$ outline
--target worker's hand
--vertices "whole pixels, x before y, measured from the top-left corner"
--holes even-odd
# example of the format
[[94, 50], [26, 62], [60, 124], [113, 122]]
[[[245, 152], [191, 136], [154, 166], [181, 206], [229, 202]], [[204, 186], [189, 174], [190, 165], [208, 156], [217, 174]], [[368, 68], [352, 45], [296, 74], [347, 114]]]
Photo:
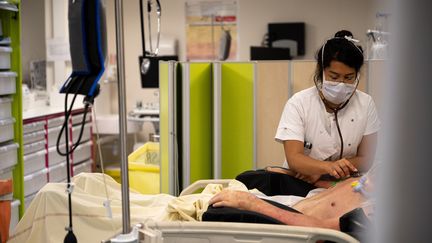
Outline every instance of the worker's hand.
[[213, 207], [221, 207], [223, 206], [236, 208], [246, 210], [251, 210], [253, 205], [256, 200], [260, 200], [257, 197], [252, 194], [248, 192], [241, 191], [237, 191], [225, 189], [224, 190], [217, 194], [212, 198], [208, 201], [209, 205], [213, 205]]
[[358, 171], [356, 167], [348, 160], [344, 158], [339, 160], [331, 162], [326, 164], [326, 169], [327, 173], [334, 177], [338, 179], [345, 178], [350, 176], [351, 172], [356, 172]]

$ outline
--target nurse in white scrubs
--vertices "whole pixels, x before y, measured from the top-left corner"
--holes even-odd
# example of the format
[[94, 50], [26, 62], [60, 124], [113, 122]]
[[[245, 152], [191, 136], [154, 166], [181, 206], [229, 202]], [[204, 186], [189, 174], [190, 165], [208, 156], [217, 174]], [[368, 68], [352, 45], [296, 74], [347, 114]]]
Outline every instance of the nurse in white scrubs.
[[327, 40], [317, 53], [317, 65], [314, 78], [315, 86], [301, 91], [292, 96], [285, 105], [277, 131], [275, 139], [283, 144], [285, 152], [286, 161], [284, 166], [288, 167], [296, 173], [296, 177], [313, 184], [323, 175], [330, 175], [337, 179], [345, 178], [358, 171], [367, 171], [373, 162], [377, 141], [377, 134], [380, 124], [374, 102], [369, 95], [356, 89], [359, 82], [360, 70], [364, 61], [363, 53], [350, 32], [344, 30], [336, 33], [334, 38]]

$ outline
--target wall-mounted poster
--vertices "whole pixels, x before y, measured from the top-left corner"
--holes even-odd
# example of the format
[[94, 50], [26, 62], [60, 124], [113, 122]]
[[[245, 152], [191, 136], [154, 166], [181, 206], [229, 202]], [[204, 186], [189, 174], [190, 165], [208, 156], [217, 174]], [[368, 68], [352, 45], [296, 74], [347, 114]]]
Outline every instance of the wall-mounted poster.
[[186, 1], [186, 38], [187, 52], [186, 57], [188, 61], [193, 60], [233, 60], [237, 59], [237, 1], [225, 1]]

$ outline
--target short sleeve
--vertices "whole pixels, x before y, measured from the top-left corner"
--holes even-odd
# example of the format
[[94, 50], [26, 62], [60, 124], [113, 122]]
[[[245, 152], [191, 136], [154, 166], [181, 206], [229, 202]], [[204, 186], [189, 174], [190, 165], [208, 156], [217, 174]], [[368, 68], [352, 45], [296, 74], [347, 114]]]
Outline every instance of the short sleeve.
[[305, 131], [304, 124], [303, 120], [304, 120], [303, 110], [301, 106], [301, 102], [294, 96], [286, 103], [276, 132], [275, 140], [282, 143], [284, 141], [289, 140], [293, 140], [304, 141], [304, 137]]
[[366, 128], [364, 134], [365, 135], [369, 135], [378, 132], [380, 128], [380, 121], [377, 112], [375, 104], [372, 98], [370, 96], [370, 99], [368, 103], [367, 120]]

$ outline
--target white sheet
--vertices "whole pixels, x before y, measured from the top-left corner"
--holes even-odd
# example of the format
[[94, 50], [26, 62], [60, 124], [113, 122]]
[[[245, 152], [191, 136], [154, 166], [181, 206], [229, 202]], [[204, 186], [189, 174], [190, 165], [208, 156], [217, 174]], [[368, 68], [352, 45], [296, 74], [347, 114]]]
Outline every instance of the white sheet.
[[[73, 230], [77, 238], [78, 242], [99, 242], [112, 236], [117, 232], [121, 231], [122, 224], [121, 211], [121, 194], [120, 185], [114, 181], [111, 177], [105, 176], [112, 207], [112, 218], [107, 217], [106, 210], [102, 205], [106, 199], [104, 190], [102, 174], [96, 174], [84, 173], [75, 177], [73, 181], [75, 185], [72, 196], [73, 226]], [[53, 242], [62, 242], [66, 233], [65, 228], [68, 224], [67, 196], [65, 183], [49, 183], [40, 190], [36, 196], [15, 229], [13, 234], [10, 238], [9, 242], [15, 242], [19, 243], [30, 242], [44, 242], [48, 243]], [[162, 220], [166, 215], [166, 208], [170, 200], [175, 197], [166, 194], [150, 195], [144, 195], [130, 191], [130, 200], [131, 224], [135, 224], [147, 220]]]
[[[102, 173], [81, 173], [73, 178], [74, 188], [72, 195], [73, 230], [78, 242], [98, 242], [110, 238], [122, 230], [121, 190], [120, 185], [109, 176], [105, 176], [108, 192], [111, 202], [112, 218], [108, 217], [103, 203], [106, 199]], [[63, 242], [66, 233], [65, 227], [69, 226], [68, 205], [68, 200], [65, 183], [49, 183], [39, 191], [15, 229], [8, 242], [15, 243], [37, 242], [52, 243]], [[203, 213], [207, 210], [209, 199], [222, 190], [222, 184], [209, 184], [201, 193], [176, 197], [166, 194], [146, 195], [130, 190], [130, 205], [131, 225], [150, 221], [200, 221]], [[246, 187], [240, 182], [233, 179], [228, 188], [235, 190], [247, 191]], [[285, 204], [290, 200], [287, 196], [272, 197]], [[261, 192], [254, 189], [252, 193], [263, 196]]]

